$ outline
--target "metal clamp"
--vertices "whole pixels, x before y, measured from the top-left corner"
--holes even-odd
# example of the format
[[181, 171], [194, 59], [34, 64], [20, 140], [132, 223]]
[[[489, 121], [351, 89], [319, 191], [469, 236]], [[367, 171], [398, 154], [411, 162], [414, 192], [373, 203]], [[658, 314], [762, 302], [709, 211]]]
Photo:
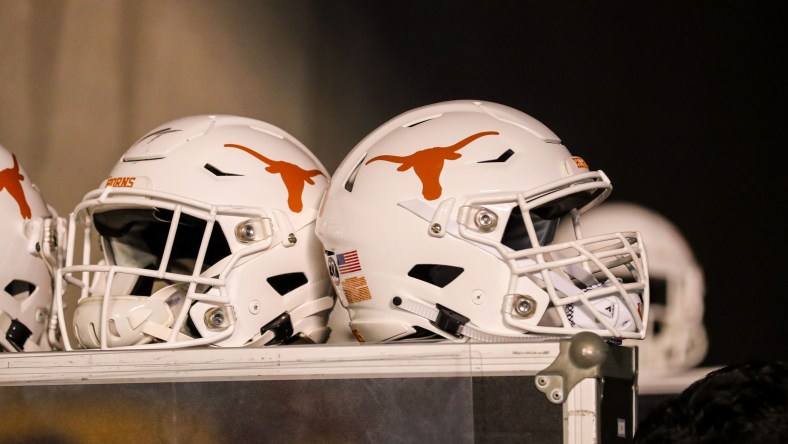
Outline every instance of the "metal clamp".
[[600, 336], [590, 332], [580, 332], [570, 339], [560, 341], [560, 347], [559, 354], [550, 366], [537, 373], [535, 383], [538, 390], [544, 393], [549, 401], [558, 404], [563, 403], [574, 386], [585, 378], [597, 377], [601, 376], [601, 368], [608, 356], [608, 346]]

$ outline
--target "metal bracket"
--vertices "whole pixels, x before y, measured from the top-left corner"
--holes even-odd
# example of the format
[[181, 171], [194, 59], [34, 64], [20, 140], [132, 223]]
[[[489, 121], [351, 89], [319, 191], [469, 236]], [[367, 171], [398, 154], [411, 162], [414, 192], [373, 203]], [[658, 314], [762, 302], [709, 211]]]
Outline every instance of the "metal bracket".
[[566, 399], [569, 392], [583, 379], [600, 376], [602, 365], [608, 357], [608, 346], [600, 336], [590, 332], [580, 332], [569, 339], [560, 341], [559, 354], [550, 366], [536, 374], [535, 383], [538, 390], [544, 393], [549, 401], [558, 404], [563, 403]]

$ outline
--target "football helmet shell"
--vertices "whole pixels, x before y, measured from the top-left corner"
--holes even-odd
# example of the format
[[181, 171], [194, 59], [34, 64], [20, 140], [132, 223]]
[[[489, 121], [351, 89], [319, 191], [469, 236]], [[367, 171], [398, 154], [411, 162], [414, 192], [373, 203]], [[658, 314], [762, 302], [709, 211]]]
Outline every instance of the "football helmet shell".
[[[318, 159], [296, 138], [276, 126], [251, 118], [229, 115], [199, 115], [180, 118], [156, 127], [132, 145], [97, 189], [87, 193], [71, 214], [66, 262], [58, 282], [58, 310], [62, 312], [63, 294], [74, 287], [79, 297], [71, 324], [61, 320], [61, 330], [71, 330], [81, 348], [175, 348], [203, 345], [226, 347], [258, 346], [300, 342], [321, 343], [328, 337], [327, 318], [334, 301], [314, 226], [318, 205], [330, 176]], [[95, 254], [94, 242], [100, 246], [101, 254]]]
[[0, 258], [0, 331], [0, 349], [4, 351], [47, 351], [60, 346], [52, 318], [53, 286], [53, 276], [62, 256], [62, 238], [65, 232], [65, 220], [58, 217], [55, 209], [47, 205], [39, 189], [18, 161], [14, 154], [0, 145], [0, 234], [4, 253]]
[[[461, 100], [432, 104], [403, 113], [374, 130], [347, 155], [334, 174], [318, 215], [317, 234], [326, 249], [326, 262], [342, 306], [348, 310], [351, 327], [359, 341], [382, 342], [398, 340], [505, 341], [540, 340], [571, 335], [579, 331], [591, 331], [608, 338], [642, 338], [647, 315], [648, 277], [645, 256], [638, 233], [616, 233], [559, 244], [550, 242], [560, 216], [569, 213], [581, 215], [605, 199], [613, 187], [603, 171], [591, 171], [583, 159], [572, 155], [551, 130], [529, 115], [507, 106], [486, 102]], [[628, 278], [619, 280], [609, 268], [629, 268]]]

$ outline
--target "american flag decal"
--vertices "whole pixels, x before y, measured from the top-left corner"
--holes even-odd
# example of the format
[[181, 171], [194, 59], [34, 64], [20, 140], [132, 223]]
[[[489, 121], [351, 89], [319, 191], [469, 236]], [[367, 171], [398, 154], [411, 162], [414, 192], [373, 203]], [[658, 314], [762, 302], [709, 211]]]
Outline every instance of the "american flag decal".
[[349, 273], [356, 272], [361, 270], [361, 265], [358, 256], [357, 252], [358, 251], [354, 250], [349, 252], [341, 254], [337, 254], [337, 262], [340, 274], [344, 274]]

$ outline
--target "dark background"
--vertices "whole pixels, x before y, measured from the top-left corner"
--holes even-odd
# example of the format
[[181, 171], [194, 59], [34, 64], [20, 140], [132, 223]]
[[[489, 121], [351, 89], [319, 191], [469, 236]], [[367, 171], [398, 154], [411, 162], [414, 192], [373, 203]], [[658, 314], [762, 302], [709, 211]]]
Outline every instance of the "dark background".
[[445, 100], [472, 99], [499, 102], [531, 114], [555, 132], [571, 152], [607, 174], [615, 185], [611, 199], [636, 202], [664, 214], [683, 232], [704, 269], [706, 281], [705, 323], [711, 342], [704, 367], [754, 359], [788, 359], [785, 284], [785, 179], [786, 73], [785, 69], [787, 1], [642, 1], [292, 0], [104, 0], [0, 0], [0, 143], [17, 154], [23, 167], [62, 216], [68, 216], [84, 195], [101, 183], [124, 151], [141, 136], [168, 120], [199, 113], [243, 114], [278, 125], [305, 143], [332, 172], [357, 142], [387, 120], [410, 109]]
[[[629, 200], [653, 208], [673, 221], [687, 238], [706, 274], [705, 322], [711, 343], [704, 365], [720, 365], [752, 359], [786, 359], [785, 238], [785, 78], [786, 2], [685, 2], [345, 1], [316, 3], [319, 12], [315, 68], [321, 73], [314, 86], [320, 92], [316, 110], [331, 109], [331, 116], [312, 116], [320, 127], [322, 149], [341, 155], [323, 160], [331, 172], [353, 145], [383, 122], [406, 110], [438, 101], [458, 99], [482, 99], [512, 106], [536, 117], [555, 132], [572, 153], [584, 157], [593, 168], [605, 171], [615, 185], [611, 200]], [[354, 120], [358, 131], [347, 133], [342, 120]]]

